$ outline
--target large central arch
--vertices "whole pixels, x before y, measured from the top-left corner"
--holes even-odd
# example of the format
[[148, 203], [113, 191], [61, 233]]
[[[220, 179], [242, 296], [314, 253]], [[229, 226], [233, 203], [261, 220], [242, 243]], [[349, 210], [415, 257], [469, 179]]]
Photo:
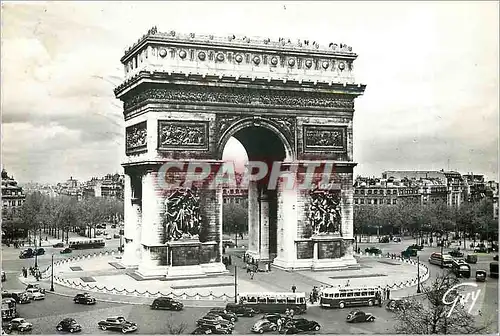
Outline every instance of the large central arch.
[[[196, 175], [189, 167], [196, 165], [210, 165], [213, 176], [222, 165], [222, 152], [230, 136], [238, 139], [246, 149], [250, 161], [280, 162], [279, 181], [274, 189], [263, 179], [249, 184], [249, 215], [250, 245], [247, 252], [259, 260], [272, 260], [276, 266], [289, 269], [345, 267], [355, 262], [352, 253], [352, 198], [353, 172], [352, 123], [354, 111], [354, 99], [364, 92], [365, 86], [354, 82], [353, 63], [357, 56], [347, 45], [331, 43], [328, 48], [305, 41], [296, 43], [264, 39], [204, 36], [194, 34], [160, 33], [154, 27], [127, 51], [121, 60], [125, 71], [125, 82], [115, 89], [115, 95], [124, 102], [124, 113], [126, 128], [125, 171], [125, 240], [123, 264], [138, 267], [137, 274], [146, 277], [171, 277], [226, 272], [222, 262], [222, 190], [202, 181], [196, 184], [179, 184], [177, 188], [170, 188], [165, 181], [189, 179]], [[305, 179], [316, 174], [305, 169], [313, 163], [334, 169], [326, 174], [330, 183], [315, 189], [290, 188], [286, 181], [294, 177]], [[174, 170], [164, 168], [172, 164], [181, 168]]]

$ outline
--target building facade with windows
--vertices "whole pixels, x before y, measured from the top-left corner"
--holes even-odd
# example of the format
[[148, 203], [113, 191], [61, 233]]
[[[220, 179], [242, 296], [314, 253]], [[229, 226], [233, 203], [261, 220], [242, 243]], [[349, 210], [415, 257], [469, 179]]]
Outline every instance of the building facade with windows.
[[1, 188], [2, 212], [2, 238], [12, 239], [18, 236], [22, 236], [25, 232], [18, 226], [22, 223], [21, 218], [21, 210], [26, 198], [26, 196], [23, 189], [13, 177], [8, 175], [7, 171], [3, 169], [1, 174], [2, 180]]

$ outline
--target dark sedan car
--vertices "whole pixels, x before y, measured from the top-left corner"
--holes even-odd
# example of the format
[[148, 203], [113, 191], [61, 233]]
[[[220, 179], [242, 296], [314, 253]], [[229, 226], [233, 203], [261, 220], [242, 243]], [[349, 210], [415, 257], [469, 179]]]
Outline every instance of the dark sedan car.
[[26, 304], [31, 302], [31, 301], [25, 291], [10, 291], [12, 292], [6, 291], [2, 291], [2, 298], [11, 298], [15, 300], [17, 304]]
[[75, 319], [71, 318], [64, 318], [55, 328], [59, 331], [67, 331], [71, 333], [76, 332], [78, 332], [82, 330], [81, 325], [78, 324]]
[[198, 326], [212, 326], [220, 324], [227, 324], [233, 327], [235, 327], [233, 323], [220, 317], [221, 316], [208, 314], [207, 315], [203, 317], [196, 322]]
[[406, 300], [396, 299], [392, 299], [387, 303], [386, 308], [387, 310], [395, 312], [402, 310], [407, 302]]
[[285, 323], [286, 328], [299, 331], [319, 331], [321, 327], [320, 326], [318, 322], [301, 318], [299, 319], [293, 319]]
[[457, 249], [455, 249], [447, 253], [451, 256], [455, 258], [460, 258], [464, 257], [464, 253]]
[[98, 322], [98, 327], [102, 330], [113, 330], [120, 331], [123, 333], [133, 332], [137, 330], [137, 324], [132, 322], [127, 321], [123, 316], [117, 316], [113, 317], [110, 317], [105, 320], [102, 320]]
[[238, 320], [238, 318], [236, 314], [232, 312], [226, 311], [225, 309], [221, 308], [212, 308], [209, 312], [209, 314], [212, 314], [220, 316], [224, 319], [229, 321], [234, 322]]
[[375, 321], [375, 316], [369, 313], [366, 313], [362, 311], [358, 310], [355, 310], [350, 312], [347, 316], [346, 321], [349, 323], [371, 322]]
[[64, 243], [60, 242], [55, 244], [54, 243], [53, 248], [60, 248], [64, 247]]
[[96, 304], [96, 299], [93, 297], [88, 293], [79, 293], [74, 297], [73, 301], [78, 304], [82, 304], [91, 305]]
[[210, 334], [232, 334], [232, 330], [231, 328], [227, 328], [221, 325], [207, 326], [209, 325], [201, 325], [203, 326], [198, 326], [191, 334], [197, 335]]
[[62, 250], [61, 249], [60, 254], [67, 254], [72, 253], [72, 250], [70, 248], [66, 248]]
[[234, 313], [239, 317], [252, 317], [256, 315], [257, 313], [254, 309], [241, 305], [234, 303], [228, 303], [226, 306], [226, 310]]
[[409, 247], [409, 248], [414, 249], [418, 251], [421, 251], [423, 249], [423, 245], [413, 244], [410, 246]]
[[179, 311], [183, 309], [183, 304], [180, 302], [176, 301], [169, 297], [159, 297], [154, 300], [151, 305], [150, 304], [151, 309], [162, 310], [170, 310]]
[[381, 250], [378, 248], [375, 247], [365, 248], [365, 253], [375, 254], [379, 255], [377, 254], [382, 254], [382, 250]]

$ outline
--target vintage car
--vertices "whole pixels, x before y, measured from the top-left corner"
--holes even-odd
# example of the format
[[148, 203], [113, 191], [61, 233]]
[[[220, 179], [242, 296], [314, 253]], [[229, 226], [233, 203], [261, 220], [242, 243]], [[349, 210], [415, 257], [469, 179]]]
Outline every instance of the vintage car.
[[88, 293], [77, 293], [73, 299], [74, 303], [78, 304], [82, 304], [91, 305], [96, 304], [96, 299], [93, 297]]
[[232, 312], [228, 311], [227, 311], [223, 308], [212, 308], [211, 310], [210, 308], [209, 314], [212, 314], [220, 316], [224, 319], [229, 321], [234, 322], [238, 320], [238, 318], [236, 314]]
[[476, 270], [475, 277], [477, 282], [482, 282], [486, 281], [487, 276], [487, 272], [484, 270]]
[[161, 297], [154, 299], [154, 300], [151, 305], [150, 304], [151, 309], [162, 310], [170, 310], [179, 311], [183, 309], [183, 304], [180, 302], [174, 300], [170, 297]]
[[386, 309], [390, 311], [395, 312], [399, 311], [403, 309], [407, 301], [403, 299], [390, 299], [386, 305]]
[[62, 250], [61, 249], [60, 254], [67, 254], [72, 253], [72, 249], [68, 248], [66, 248]]
[[487, 253], [489, 252], [488, 249], [485, 244], [481, 243], [477, 245], [474, 249], [474, 253]]
[[276, 331], [278, 327], [276, 323], [270, 321], [265, 319], [261, 319], [256, 322], [251, 329], [252, 332], [257, 333], [263, 334], [265, 332], [272, 331]]
[[458, 249], [454, 249], [454, 250], [448, 252], [449, 255], [455, 258], [460, 258], [464, 257], [464, 253], [462, 252]]
[[15, 330], [21, 332], [29, 331], [33, 329], [33, 327], [32, 323], [27, 322], [24, 318], [14, 318], [9, 322], [8, 327], [11, 330]]
[[229, 328], [225, 328], [225, 327], [219, 324], [211, 326], [207, 325], [198, 326], [191, 334], [197, 335], [210, 334], [232, 334], [233, 330], [233, 329]]
[[44, 300], [45, 298], [45, 294], [41, 292], [38, 288], [31, 288], [26, 290], [26, 293], [29, 299], [35, 301], [40, 300]]
[[380, 248], [372, 247], [370, 247], [365, 249], [365, 253], [374, 254], [379, 255], [377, 254], [382, 254], [382, 250], [378, 249]]
[[1, 293], [2, 298], [11, 298], [15, 300], [17, 304], [24, 304], [32, 302], [25, 291], [2, 291], [2, 295]]
[[208, 314], [203, 317], [197, 321], [197, 325], [210, 325], [225, 324], [232, 325], [234, 328], [234, 324], [231, 322], [222, 318], [221, 316], [210, 314]]
[[252, 317], [256, 315], [257, 313], [255, 310], [249, 307], [235, 303], [228, 303], [226, 306], [226, 311], [229, 311], [234, 313], [239, 317]]
[[41, 285], [37, 284], [28, 284], [26, 288], [26, 291], [30, 289], [35, 289], [39, 290], [42, 294], [45, 294], [46, 290], [43, 288], [39, 286]]
[[371, 322], [375, 321], [375, 316], [369, 313], [366, 313], [360, 310], [353, 310], [347, 315], [346, 320], [349, 323]]
[[310, 331], [319, 331], [321, 327], [318, 322], [301, 318], [297, 319], [293, 319], [287, 322], [286, 323], [286, 328], [303, 332]]
[[56, 330], [61, 331], [67, 331], [71, 333], [81, 331], [82, 329], [81, 325], [77, 323], [75, 319], [71, 318], [65, 318], [56, 326]]
[[60, 248], [64, 247], [64, 243], [60, 242], [57, 243], [51, 246], [54, 248]]
[[472, 254], [468, 254], [470, 255], [467, 255], [465, 261], [470, 264], [476, 264], [478, 259], [477, 255]]
[[123, 316], [117, 316], [113, 317], [109, 317], [105, 320], [102, 320], [98, 322], [98, 327], [102, 330], [113, 330], [120, 331], [123, 333], [133, 332], [137, 330], [137, 324], [132, 322], [127, 321]]

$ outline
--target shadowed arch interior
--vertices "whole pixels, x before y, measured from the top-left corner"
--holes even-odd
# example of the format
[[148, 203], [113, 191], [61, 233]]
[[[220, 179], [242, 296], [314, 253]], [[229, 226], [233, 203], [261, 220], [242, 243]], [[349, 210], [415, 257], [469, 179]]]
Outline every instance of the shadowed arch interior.
[[[246, 150], [249, 161], [264, 161], [269, 167], [267, 177], [269, 177], [271, 168], [274, 162], [282, 162], [286, 157], [286, 151], [283, 143], [277, 134], [265, 127], [253, 126], [249, 126], [238, 131], [233, 135], [243, 146]], [[264, 179], [257, 183], [258, 195], [258, 203], [249, 202], [249, 221], [251, 217], [250, 214], [253, 210], [258, 212], [259, 222], [263, 218], [267, 218], [269, 227], [269, 248], [268, 255], [271, 260], [277, 255], [277, 216], [278, 212], [277, 195], [276, 190], [269, 190], [267, 187], [267, 179]], [[267, 200], [268, 207], [261, 207], [261, 199]], [[257, 204], [258, 209], [251, 209], [250, 204]], [[251, 223], [249, 223], [249, 230], [251, 230]], [[262, 221], [258, 225], [263, 226]], [[266, 239], [267, 237], [260, 238], [258, 239]]]

